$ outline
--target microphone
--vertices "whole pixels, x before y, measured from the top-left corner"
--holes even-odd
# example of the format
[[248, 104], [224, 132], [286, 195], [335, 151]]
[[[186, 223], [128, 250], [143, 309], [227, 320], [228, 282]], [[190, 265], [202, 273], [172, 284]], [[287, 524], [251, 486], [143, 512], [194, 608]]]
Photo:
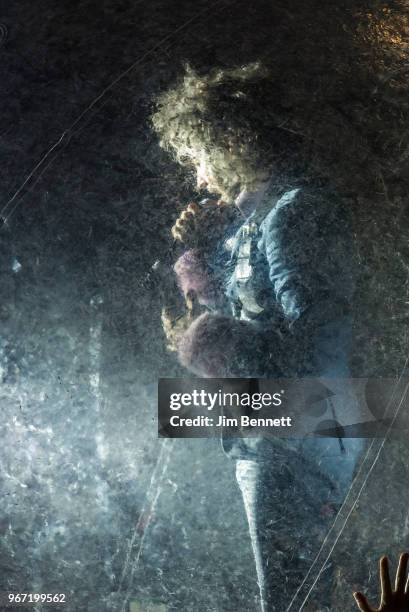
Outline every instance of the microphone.
[[[175, 253], [173, 249], [168, 249], [161, 258], [155, 261], [151, 267], [151, 270], [156, 274], [154, 274], [158, 281], [160, 279], [163, 281], [169, 281], [168, 277], [169, 273], [173, 273], [173, 265], [175, 261]], [[215, 199], [216, 198], [206, 197], [200, 200], [196, 203], [200, 208], [205, 209], [211, 210], [216, 208]], [[148, 272], [147, 276], [151, 276], [151, 272]]]
[[[162, 258], [155, 261], [151, 268], [153, 271], [158, 272], [163, 268], [173, 264], [174, 262], [173, 258], [174, 254], [171, 249], [168, 249]], [[198, 206], [204, 209], [210, 209], [214, 207], [212, 198], [206, 197], [197, 202]]]

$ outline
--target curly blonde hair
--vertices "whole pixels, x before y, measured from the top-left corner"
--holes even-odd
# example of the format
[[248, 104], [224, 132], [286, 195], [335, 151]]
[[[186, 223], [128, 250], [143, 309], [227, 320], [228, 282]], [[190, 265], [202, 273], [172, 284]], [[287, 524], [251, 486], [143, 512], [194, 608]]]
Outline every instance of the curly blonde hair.
[[250, 190], [273, 173], [276, 178], [294, 164], [300, 136], [291, 131], [285, 131], [288, 112], [280, 103], [280, 92], [270, 75], [269, 68], [258, 62], [234, 68], [214, 69], [204, 75], [200, 75], [187, 65], [184, 76], [174, 87], [161, 94], [156, 101], [156, 107], [151, 119], [153, 128], [159, 136], [161, 146], [173, 154], [179, 163], [189, 166], [196, 166], [203, 160], [212, 173], [208, 189], [219, 193], [226, 202], [231, 202], [243, 188]]

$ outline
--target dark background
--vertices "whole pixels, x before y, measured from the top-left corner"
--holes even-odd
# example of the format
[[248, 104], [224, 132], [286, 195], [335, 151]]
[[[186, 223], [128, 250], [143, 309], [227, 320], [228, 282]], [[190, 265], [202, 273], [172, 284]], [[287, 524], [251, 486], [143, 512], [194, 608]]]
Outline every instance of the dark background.
[[[233, 474], [233, 467], [213, 441], [158, 441], [156, 431], [156, 378], [185, 374], [166, 350], [160, 320], [161, 292], [151, 266], [171, 249], [169, 230], [179, 211], [194, 194], [189, 175], [160, 150], [148, 122], [154, 96], [173, 82], [187, 60], [200, 71], [216, 65], [236, 65], [264, 57], [290, 88], [301, 83], [308, 96], [330, 92], [332, 107], [345, 113], [343, 121], [370, 140], [380, 159], [387, 159], [377, 192], [377, 235], [396, 239], [390, 211], [403, 207], [405, 172], [395, 175], [387, 152], [406, 149], [405, 134], [397, 128], [405, 106], [397, 93], [392, 104], [372, 96], [380, 78], [395, 72], [396, 90], [401, 96], [407, 60], [404, 38], [407, 25], [407, 2], [244, 2], [101, 0], [21, 2], [2, 7], [0, 156], [2, 225], [0, 232], [0, 288], [1, 450], [0, 564], [1, 590], [67, 592], [67, 610], [126, 610], [130, 601], [139, 602], [140, 612], [165, 610], [247, 612], [257, 609], [257, 585], [245, 520]], [[397, 550], [409, 533], [403, 500], [395, 533], [383, 540], [369, 528], [368, 516], [355, 519], [369, 566], [386, 544]], [[342, 584], [342, 563], [351, 568], [350, 553], [339, 555], [340, 597], [349, 602], [350, 583]], [[406, 259], [396, 261], [396, 286], [407, 289]], [[403, 362], [399, 347], [384, 342], [398, 367]], [[393, 476], [398, 487], [407, 465], [402, 458]], [[369, 578], [361, 563], [351, 565], [365, 582]], [[371, 320], [384, 321], [375, 300]], [[379, 246], [375, 261], [388, 258]], [[357, 158], [357, 176], [366, 161]], [[399, 310], [397, 327], [401, 330], [404, 316]], [[344, 609], [343, 603], [332, 603], [330, 610]], [[393, 326], [384, 337], [397, 337]], [[396, 461], [382, 467], [389, 474]], [[295, 540], [302, 542], [302, 525]]]

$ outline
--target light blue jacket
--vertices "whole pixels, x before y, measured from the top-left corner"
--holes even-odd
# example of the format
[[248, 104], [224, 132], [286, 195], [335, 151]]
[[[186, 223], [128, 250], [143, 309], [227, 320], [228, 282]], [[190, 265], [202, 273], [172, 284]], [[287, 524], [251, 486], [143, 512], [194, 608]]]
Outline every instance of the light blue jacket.
[[[300, 188], [286, 193], [277, 201], [266, 202], [247, 219], [230, 241], [231, 253], [226, 291], [234, 316], [251, 321], [267, 335], [275, 325], [288, 330], [282, 345], [290, 356], [283, 373], [287, 378], [314, 376], [333, 379], [334, 392], [338, 395], [337, 409], [342, 410], [343, 399], [339, 379], [350, 377], [349, 360], [352, 346], [352, 309], [357, 267], [357, 260], [354, 250], [353, 230], [347, 208], [337, 194], [326, 189]], [[331, 464], [330, 456], [335, 460], [335, 472], [342, 463], [342, 476], [349, 481], [356, 458], [362, 447], [361, 440], [314, 439], [285, 442], [288, 446], [301, 449], [315, 461]], [[253, 443], [248, 439], [234, 441], [226, 439], [224, 445], [225, 451], [235, 458], [252, 458], [266, 445]], [[271, 376], [272, 369], [267, 366], [262, 375]]]
[[335, 194], [319, 189], [296, 189], [287, 193], [275, 203], [268, 202], [263, 206], [264, 210], [253, 213], [239, 229], [230, 244], [232, 249], [226, 290], [234, 316], [250, 320], [266, 331], [277, 322], [281, 327], [289, 330], [295, 346], [300, 346], [300, 357], [292, 375], [349, 376], [348, 362], [351, 345], [352, 316], [351, 309], [355, 285], [356, 260], [351, 226], [346, 208]]

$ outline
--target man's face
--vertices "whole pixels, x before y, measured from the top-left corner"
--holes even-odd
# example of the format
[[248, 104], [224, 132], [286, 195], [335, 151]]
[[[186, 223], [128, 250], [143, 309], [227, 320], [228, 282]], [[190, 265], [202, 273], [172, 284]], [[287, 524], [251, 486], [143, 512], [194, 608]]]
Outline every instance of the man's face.
[[[210, 192], [217, 193], [219, 191], [212, 175], [211, 169], [205, 159], [202, 157], [199, 162], [195, 163], [196, 175], [196, 186], [199, 191], [205, 189]], [[247, 192], [242, 191], [238, 199], [245, 196]], [[236, 198], [235, 204], [239, 209], [240, 207], [238, 202]], [[209, 204], [211, 202], [217, 203], [218, 200], [209, 200]]]
[[201, 157], [195, 165], [196, 169], [197, 183], [197, 189], [200, 190], [208, 188], [212, 181], [212, 177], [211, 172], [208, 166], [204, 157]]
[[209, 199], [209, 202], [216, 203], [223, 199], [223, 189], [212, 171], [212, 167], [204, 155], [193, 159], [193, 163], [196, 174], [196, 186], [198, 191], [205, 190], [210, 193], [215, 195], [217, 197]]

